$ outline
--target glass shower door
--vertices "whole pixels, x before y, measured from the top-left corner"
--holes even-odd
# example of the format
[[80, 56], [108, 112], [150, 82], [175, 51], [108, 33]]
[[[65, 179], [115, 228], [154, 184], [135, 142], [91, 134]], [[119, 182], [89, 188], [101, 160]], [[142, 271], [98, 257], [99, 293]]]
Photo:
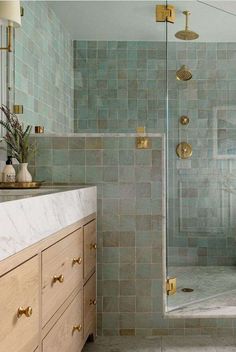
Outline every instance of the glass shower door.
[[[175, 314], [187, 314], [200, 311], [215, 315], [227, 310], [227, 302], [232, 301], [236, 287], [235, 275], [236, 271], [236, 178], [235, 174], [236, 164], [236, 38], [230, 34], [236, 26], [236, 6], [232, 5], [231, 10], [225, 2], [217, 1], [204, 3], [199, 1], [174, 1], [177, 17], [175, 24], [168, 24], [168, 53], [167, 64], [168, 86], [167, 165], [167, 276], [177, 280], [177, 293], [168, 297], [168, 310]], [[187, 31], [185, 26], [187, 17]]]

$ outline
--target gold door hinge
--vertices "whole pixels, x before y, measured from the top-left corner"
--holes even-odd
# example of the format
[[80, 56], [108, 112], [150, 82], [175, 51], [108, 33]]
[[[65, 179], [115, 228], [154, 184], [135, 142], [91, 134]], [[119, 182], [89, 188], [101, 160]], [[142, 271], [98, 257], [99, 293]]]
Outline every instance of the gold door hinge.
[[166, 282], [166, 291], [167, 295], [174, 295], [176, 292], [176, 288], [177, 282], [176, 278], [168, 278]]
[[156, 22], [165, 22], [174, 23], [176, 19], [176, 14], [175, 7], [172, 5], [156, 5]]

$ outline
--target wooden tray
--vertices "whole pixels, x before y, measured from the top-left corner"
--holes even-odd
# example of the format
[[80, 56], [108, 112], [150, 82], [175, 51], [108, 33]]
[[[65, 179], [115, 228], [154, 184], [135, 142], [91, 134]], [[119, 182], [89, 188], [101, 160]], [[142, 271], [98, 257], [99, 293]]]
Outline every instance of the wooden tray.
[[10, 183], [4, 182], [0, 182], [0, 189], [36, 189], [41, 187], [43, 183], [43, 181], [36, 181], [32, 182], [8, 182]]

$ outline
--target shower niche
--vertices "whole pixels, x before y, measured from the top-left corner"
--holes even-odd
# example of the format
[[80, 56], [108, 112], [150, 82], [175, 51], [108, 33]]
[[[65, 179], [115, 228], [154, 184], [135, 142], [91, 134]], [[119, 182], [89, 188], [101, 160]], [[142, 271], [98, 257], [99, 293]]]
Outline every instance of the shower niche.
[[[168, 109], [166, 129], [166, 149], [167, 191], [166, 202], [167, 210], [166, 233], [166, 268], [167, 288], [171, 287], [170, 282], [174, 283], [167, 293], [165, 313], [169, 316], [178, 317], [210, 317], [227, 316], [236, 317], [236, 219], [236, 84], [236, 40], [231, 34], [233, 26], [236, 26], [236, 12], [221, 1], [203, 3], [199, 1], [175, 1], [176, 22], [167, 24], [167, 101]], [[185, 28], [182, 14], [186, 16]]]

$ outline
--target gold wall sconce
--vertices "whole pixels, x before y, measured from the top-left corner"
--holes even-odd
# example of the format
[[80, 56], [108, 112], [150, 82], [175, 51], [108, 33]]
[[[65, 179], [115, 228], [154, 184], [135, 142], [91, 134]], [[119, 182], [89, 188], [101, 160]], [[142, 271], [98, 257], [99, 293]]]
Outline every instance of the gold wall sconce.
[[7, 27], [7, 46], [5, 47], [0, 47], [0, 50], [5, 50], [8, 52], [12, 52], [13, 48], [12, 49], [13, 28], [17, 28], [21, 26], [21, 12], [20, 1], [18, 0], [16, 1], [0, 1], [0, 25], [3, 25]]

